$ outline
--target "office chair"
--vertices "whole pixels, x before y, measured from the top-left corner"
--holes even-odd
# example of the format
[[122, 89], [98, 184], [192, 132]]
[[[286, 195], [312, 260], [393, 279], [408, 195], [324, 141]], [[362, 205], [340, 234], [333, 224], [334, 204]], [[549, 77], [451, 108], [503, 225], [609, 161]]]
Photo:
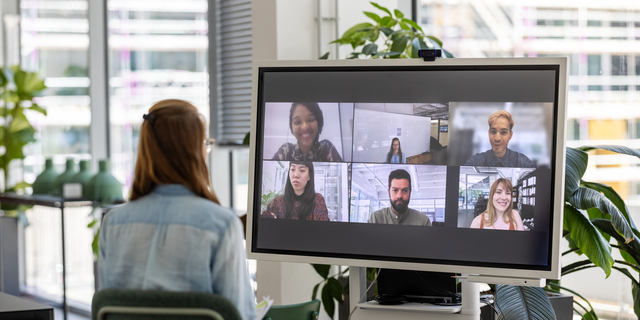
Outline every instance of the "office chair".
[[319, 312], [321, 304], [321, 300], [317, 299], [312, 301], [303, 303], [297, 304], [278, 306], [271, 306], [271, 307], [265, 316], [263, 320], [317, 320], [319, 316]]
[[105, 289], [95, 293], [92, 302], [92, 320], [133, 320], [152, 319], [156, 320], [183, 319], [191, 320], [200, 319], [229, 320], [242, 320], [240, 314], [232, 303], [227, 299], [220, 295], [198, 292], [153, 291], [143, 290]]

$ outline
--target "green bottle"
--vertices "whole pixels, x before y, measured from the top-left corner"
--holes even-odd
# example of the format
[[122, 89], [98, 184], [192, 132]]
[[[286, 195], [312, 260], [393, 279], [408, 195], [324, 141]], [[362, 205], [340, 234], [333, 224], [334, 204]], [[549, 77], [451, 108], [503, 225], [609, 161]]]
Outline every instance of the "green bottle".
[[78, 163], [80, 168], [79, 172], [72, 176], [67, 183], [79, 183], [84, 187], [87, 183], [92, 177], [93, 176], [89, 170], [89, 160], [82, 160]]
[[110, 165], [109, 160], [104, 159], [99, 161], [99, 172], [86, 183], [83, 188], [83, 197], [91, 200], [105, 202], [116, 202], [123, 201], [122, 190], [122, 185], [110, 172]]
[[32, 185], [34, 195], [49, 194], [53, 188], [54, 181], [58, 177], [58, 173], [55, 170], [53, 166], [53, 162], [51, 158], [47, 158], [45, 162], [45, 168], [43, 172], [39, 175], [38, 175], [36, 179]]
[[64, 172], [58, 176], [54, 182], [53, 187], [51, 194], [54, 196], [63, 196], [63, 185], [69, 181], [76, 173], [75, 168], [75, 163], [74, 159], [67, 159], [66, 164], [66, 168]]

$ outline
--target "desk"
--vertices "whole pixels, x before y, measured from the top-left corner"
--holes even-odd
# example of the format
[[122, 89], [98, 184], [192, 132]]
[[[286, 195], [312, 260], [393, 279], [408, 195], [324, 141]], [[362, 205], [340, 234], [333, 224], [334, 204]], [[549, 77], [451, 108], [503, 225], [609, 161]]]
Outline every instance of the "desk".
[[62, 295], [63, 300], [62, 305], [64, 320], [67, 319], [66, 284], [66, 269], [65, 246], [64, 240], [65, 236], [64, 209], [67, 207], [81, 207], [94, 206], [95, 202], [87, 200], [67, 200], [60, 197], [56, 197], [47, 195], [18, 195], [14, 193], [4, 193], [0, 195], [0, 203], [14, 204], [35, 205], [57, 208], [60, 208], [61, 218], [61, 233], [62, 241], [61, 245], [62, 251], [62, 282], [63, 286]]
[[54, 320], [54, 312], [52, 307], [27, 300], [1, 292], [0, 293], [0, 318], [7, 320], [29, 319], [42, 320]]

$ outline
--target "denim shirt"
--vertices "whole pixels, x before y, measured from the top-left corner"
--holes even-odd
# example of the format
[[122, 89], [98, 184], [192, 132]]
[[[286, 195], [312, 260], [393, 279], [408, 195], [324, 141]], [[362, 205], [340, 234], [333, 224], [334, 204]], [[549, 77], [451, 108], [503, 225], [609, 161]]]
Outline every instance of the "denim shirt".
[[227, 209], [196, 195], [182, 185], [159, 185], [150, 194], [112, 210], [106, 216], [101, 227], [98, 266], [100, 289], [115, 288], [130, 289], [185, 291], [195, 291], [219, 294], [227, 298], [235, 305], [243, 319], [255, 320], [255, 298], [246, 266], [246, 255], [243, 245], [243, 233], [241, 221]]

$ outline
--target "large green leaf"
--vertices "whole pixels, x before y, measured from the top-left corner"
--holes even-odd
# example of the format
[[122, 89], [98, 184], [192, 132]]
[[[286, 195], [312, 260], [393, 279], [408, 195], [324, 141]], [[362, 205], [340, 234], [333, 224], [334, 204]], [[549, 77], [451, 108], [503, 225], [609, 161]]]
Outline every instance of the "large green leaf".
[[394, 13], [397, 18], [400, 19], [404, 18], [404, 14], [400, 11], [398, 9], [394, 9]]
[[[408, 36], [402, 36], [393, 40], [390, 50], [392, 52], [402, 52], [405, 50], [410, 39]], [[392, 58], [396, 58], [400, 56], [401, 55], [396, 55], [398, 56], [391, 56]]]
[[331, 267], [330, 265], [318, 264], [312, 264], [313, 267], [316, 271], [323, 279], [327, 279]]
[[600, 232], [583, 214], [573, 207], [565, 205], [564, 214], [564, 220], [563, 224], [565, 229], [568, 230], [577, 247], [597, 266], [603, 269], [607, 278], [610, 274], [614, 260], [611, 254], [612, 249], [609, 243], [605, 240]]
[[388, 16], [384, 17], [382, 17], [380, 21], [380, 26], [382, 27], [386, 27], [390, 28], [396, 25], [396, 20]]
[[511, 320], [555, 320], [556, 318], [553, 308], [545, 291], [539, 287], [525, 287], [505, 285], [496, 285], [496, 304], [501, 313], [498, 319]]
[[632, 294], [634, 302], [634, 312], [639, 319], [640, 319], [640, 286], [636, 283], [632, 283]]
[[565, 199], [569, 199], [578, 189], [580, 186], [580, 182], [587, 168], [588, 158], [588, 154], [581, 150], [568, 147], [566, 149], [565, 183]]
[[1, 69], [0, 72], [0, 88], [6, 87], [8, 83], [8, 80], [4, 73], [4, 69]]
[[629, 148], [624, 146], [606, 145], [600, 145], [596, 146], [585, 146], [579, 147], [580, 150], [585, 151], [585, 152], [594, 150], [599, 149], [605, 150], [621, 154], [629, 155], [634, 156], [640, 158], [640, 151], [635, 149]]
[[34, 103], [27, 109], [32, 110], [38, 112], [46, 116], [47, 115], [47, 111], [43, 108], [41, 107], [37, 104]]
[[334, 312], [335, 310], [335, 306], [334, 297], [332, 293], [332, 286], [325, 284], [322, 289], [321, 293], [321, 297], [322, 303], [324, 306], [324, 308], [328, 315], [333, 319]]
[[388, 8], [383, 7], [376, 3], [372, 2], [370, 2], [372, 5], [380, 10], [384, 11], [385, 12], [390, 16], [392, 15]]
[[423, 32], [422, 28], [415, 22], [414, 21], [409, 19], [403, 18], [401, 21], [411, 26], [417, 30], [420, 30], [418, 31]]
[[441, 40], [440, 40], [436, 37], [432, 36], [428, 36], [426, 37], [438, 44], [439, 47], [443, 47], [441, 46], [443, 45]]
[[376, 14], [371, 12], [365, 12], [367, 11], [363, 12], [366, 16], [372, 19], [377, 23], [379, 23], [381, 19], [379, 15]]
[[581, 181], [581, 186], [595, 190], [600, 192], [616, 206], [625, 218], [629, 224], [632, 228], [637, 229], [634, 223], [633, 219], [629, 218], [628, 209], [624, 201], [616, 191], [612, 187], [600, 183], [594, 182]]
[[331, 286], [331, 291], [333, 295], [333, 297], [341, 306], [344, 302], [343, 297], [343, 288], [339, 281], [335, 278], [329, 278], [326, 285]]
[[367, 22], [368, 23], [361, 23], [354, 26], [349, 29], [343, 34], [341, 39], [348, 39], [352, 36], [357, 32], [359, 32], [363, 29], [371, 27], [373, 27], [373, 25], [372, 24]]
[[[613, 225], [610, 220], [606, 219], [591, 219], [592, 224], [598, 228], [598, 229], [614, 238], [622, 249], [623, 250], [630, 254], [636, 261], [640, 260], [640, 243], [637, 241], [632, 241], [626, 244], [624, 239], [615, 229]], [[626, 259], [624, 260], [632, 262]]]
[[377, 52], [377, 48], [378, 48], [377, 44], [373, 43], [369, 43], [364, 46], [362, 50], [362, 53], [366, 55], [375, 55]]
[[613, 203], [601, 193], [592, 189], [581, 187], [571, 196], [566, 200], [576, 208], [585, 210], [593, 207], [600, 209], [603, 213], [611, 215], [611, 221], [616, 231], [625, 238], [625, 243], [628, 243], [634, 239], [634, 234], [627, 220]]

